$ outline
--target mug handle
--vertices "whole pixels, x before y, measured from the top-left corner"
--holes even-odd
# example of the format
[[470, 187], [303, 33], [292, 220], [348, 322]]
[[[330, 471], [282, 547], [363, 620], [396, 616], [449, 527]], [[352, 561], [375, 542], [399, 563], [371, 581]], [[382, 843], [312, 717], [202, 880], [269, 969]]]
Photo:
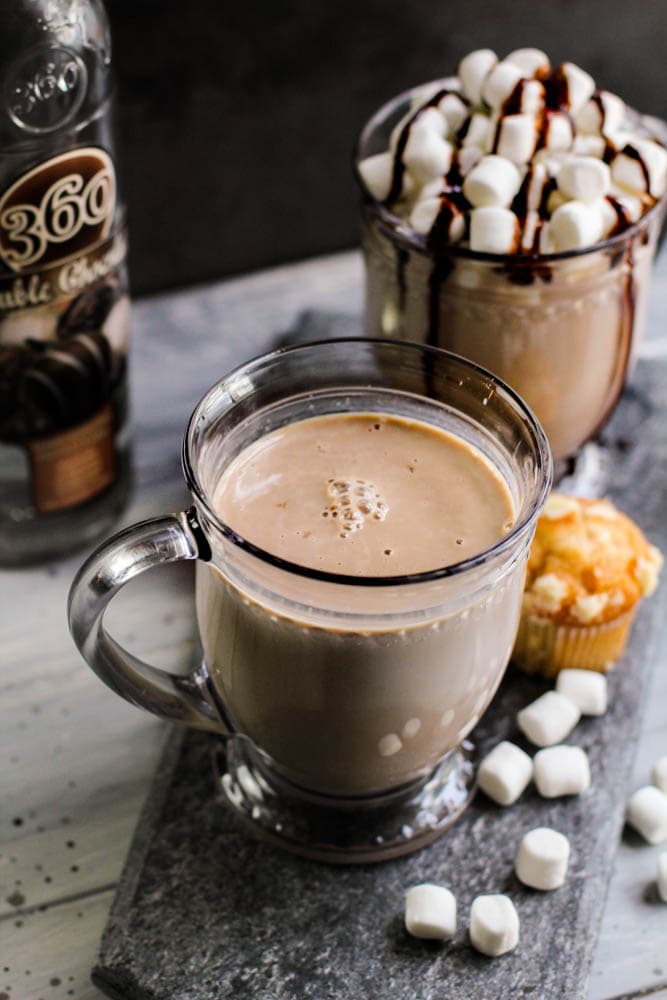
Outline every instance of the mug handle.
[[121, 531], [97, 549], [81, 567], [71, 586], [68, 602], [69, 627], [75, 644], [88, 664], [107, 686], [129, 702], [171, 722], [222, 733], [228, 732], [219, 713], [204, 670], [196, 671], [187, 676], [177, 676], [147, 664], [127, 651], [107, 633], [103, 621], [107, 606], [118, 591], [134, 577], [155, 566], [193, 559], [210, 560], [211, 551], [197, 518], [196, 511], [192, 508], [188, 511], [168, 515], [145, 521]]

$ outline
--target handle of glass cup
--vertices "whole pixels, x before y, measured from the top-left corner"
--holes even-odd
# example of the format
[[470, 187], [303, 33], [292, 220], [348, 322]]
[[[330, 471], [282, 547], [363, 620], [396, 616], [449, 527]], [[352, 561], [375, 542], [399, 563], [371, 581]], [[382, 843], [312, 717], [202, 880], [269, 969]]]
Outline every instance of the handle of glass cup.
[[81, 567], [71, 587], [68, 602], [69, 627], [76, 645], [88, 664], [108, 687], [131, 703], [172, 722], [218, 732], [226, 731], [209, 692], [205, 677], [197, 672], [181, 677], [149, 665], [127, 651], [106, 632], [103, 620], [107, 606], [118, 591], [134, 577], [150, 568], [183, 560], [210, 560], [210, 550], [195, 513], [192, 509], [142, 522], [120, 532], [97, 549]]

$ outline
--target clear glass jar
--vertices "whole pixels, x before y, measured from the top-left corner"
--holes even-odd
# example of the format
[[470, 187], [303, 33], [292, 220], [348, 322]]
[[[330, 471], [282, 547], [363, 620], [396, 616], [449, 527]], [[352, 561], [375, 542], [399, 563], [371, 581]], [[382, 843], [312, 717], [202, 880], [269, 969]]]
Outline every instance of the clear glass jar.
[[[443, 347], [479, 363], [510, 384], [534, 410], [546, 432], [556, 461], [573, 455], [603, 426], [620, 396], [645, 317], [653, 257], [664, 214], [664, 198], [628, 230], [586, 250], [548, 255], [493, 255], [454, 245], [435, 250], [401, 218], [370, 196], [357, 174], [362, 193], [362, 242], [366, 268], [365, 332], [370, 336], [396, 337]], [[417, 89], [400, 95], [380, 109], [365, 126], [358, 141], [355, 162], [388, 148], [390, 132], [409, 108]]]
[[107, 532], [126, 501], [131, 481], [127, 391], [127, 356], [130, 312], [126, 267], [125, 209], [118, 197], [111, 118], [112, 88], [109, 28], [103, 5], [96, 0], [6, 0], [0, 11], [0, 411], [0, 564], [21, 565], [70, 552]]

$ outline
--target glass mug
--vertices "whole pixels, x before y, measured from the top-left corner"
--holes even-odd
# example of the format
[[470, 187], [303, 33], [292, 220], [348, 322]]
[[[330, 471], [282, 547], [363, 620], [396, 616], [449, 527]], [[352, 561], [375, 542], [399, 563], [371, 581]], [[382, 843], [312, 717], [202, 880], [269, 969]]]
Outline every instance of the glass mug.
[[[533, 409], [545, 430], [556, 462], [574, 456], [583, 444], [598, 433], [618, 402], [645, 318], [653, 258], [667, 200], [663, 198], [635, 224], [619, 234], [584, 250], [544, 255], [499, 255], [473, 251], [458, 244], [434, 248], [407, 223], [369, 195], [356, 171], [362, 194], [362, 242], [366, 271], [365, 327], [367, 335], [413, 340], [452, 350], [489, 369], [512, 386]], [[391, 132], [424, 89], [418, 88], [402, 93], [379, 109], [363, 128], [357, 144], [354, 162], [387, 149]], [[637, 128], [665, 140], [667, 125], [658, 119], [636, 115]]]
[[[551, 459], [544, 432], [523, 402], [500, 381], [468, 361], [427, 346], [360, 338], [309, 344], [268, 354], [239, 367], [211, 388], [192, 413], [183, 441], [183, 467], [194, 505], [187, 512], [168, 515], [126, 529], [97, 550], [79, 572], [69, 595], [70, 627], [77, 646], [93, 670], [119, 695], [163, 718], [220, 734], [216, 762], [220, 794], [239, 814], [272, 841], [312, 857], [348, 863], [378, 860], [415, 850], [445, 830], [467, 804], [475, 782], [470, 747], [465, 738], [489, 704], [508, 663], [518, 625], [526, 560], [536, 521], [551, 484]], [[315, 415], [353, 411], [395, 413], [442, 427], [478, 448], [505, 479], [517, 513], [514, 527], [489, 550], [456, 564], [406, 576], [364, 577], [329, 573], [285, 561], [243, 539], [221, 520], [210, 503], [222, 469], [252, 441], [286, 424]], [[184, 679], [149, 666], [120, 647], [105, 631], [102, 617], [111, 598], [129, 579], [153, 566], [185, 559], [196, 560], [197, 617], [204, 655], [201, 667]]]

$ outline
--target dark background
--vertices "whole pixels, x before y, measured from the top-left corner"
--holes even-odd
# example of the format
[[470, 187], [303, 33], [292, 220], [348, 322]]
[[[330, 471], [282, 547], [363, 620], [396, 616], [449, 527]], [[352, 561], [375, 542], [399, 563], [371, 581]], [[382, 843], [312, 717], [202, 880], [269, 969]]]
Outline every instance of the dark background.
[[640, 110], [667, 117], [665, 54], [667, 42], [667, 0], [503, 0], [497, 4], [475, 0], [287, 0], [273, 4], [214, 0], [107, 0], [115, 46], [121, 162], [130, 212], [133, 286], [136, 294], [180, 286], [357, 244], [356, 195], [350, 169], [352, 142], [365, 119], [381, 103], [404, 88], [453, 71], [460, 57], [473, 48], [491, 46], [501, 57], [520, 45], [544, 47], [554, 62], [569, 58], [591, 72], [600, 86], [616, 91]]

